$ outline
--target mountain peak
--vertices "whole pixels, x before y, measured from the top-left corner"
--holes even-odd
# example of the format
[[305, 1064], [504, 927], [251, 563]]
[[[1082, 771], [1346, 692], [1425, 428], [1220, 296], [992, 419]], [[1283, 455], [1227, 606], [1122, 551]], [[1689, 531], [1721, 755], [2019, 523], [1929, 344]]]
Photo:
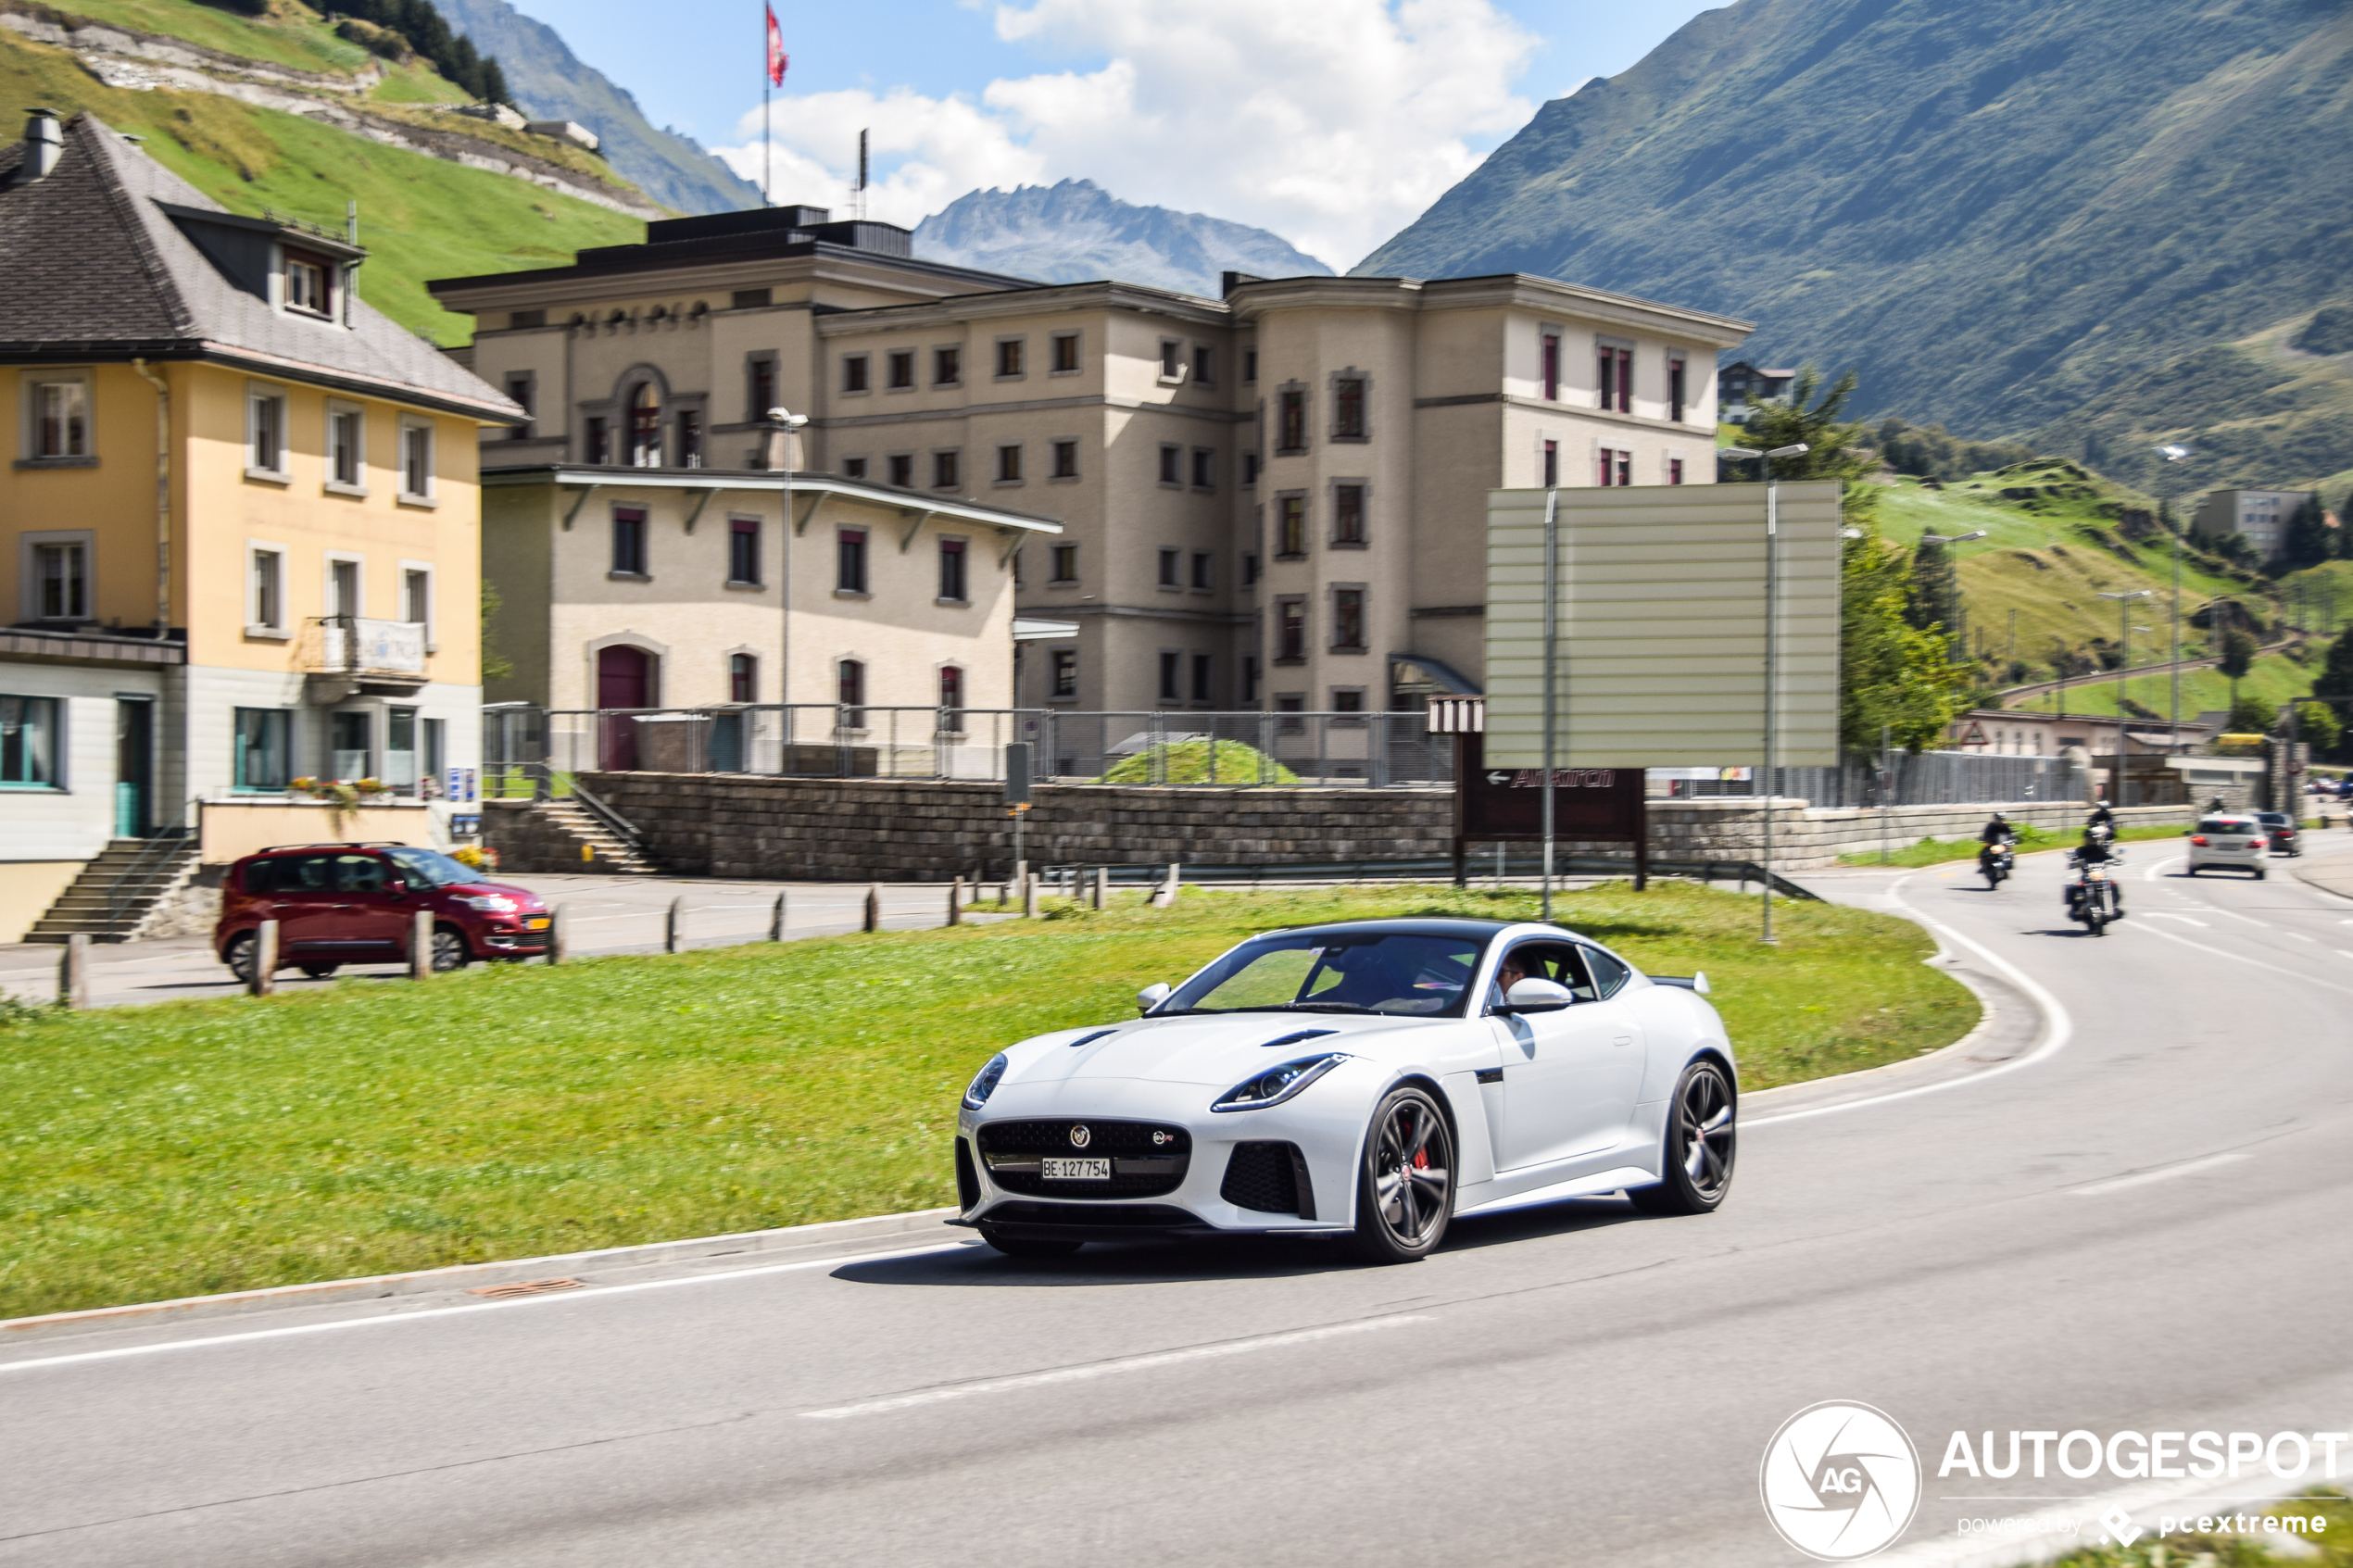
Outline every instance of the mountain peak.
[[1331, 269], [1267, 231], [1201, 214], [1126, 203], [1086, 179], [1064, 178], [1053, 184], [973, 191], [921, 222], [913, 232], [914, 253], [925, 258], [1054, 282], [1074, 282], [1110, 278], [1214, 298], [1220, 295], [1222, 271], [1232, 270], [1272, 277], [1331, 274]]

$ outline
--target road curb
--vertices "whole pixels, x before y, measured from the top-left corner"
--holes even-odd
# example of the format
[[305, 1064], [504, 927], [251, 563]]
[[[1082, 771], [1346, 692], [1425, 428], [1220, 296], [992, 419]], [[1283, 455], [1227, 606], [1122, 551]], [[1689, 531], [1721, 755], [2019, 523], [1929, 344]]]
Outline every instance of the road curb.
[[936, 1228], [956, 1210], [943, 1208], [750, 1232], [279, 1286], [0, 1321], [0, 1348], [57, 1336], [220, 1318], [303, 1307], [428, 1295], [553, 1277], [722, 1257], [789, 1253], [914, 1235], [953, 1236]]

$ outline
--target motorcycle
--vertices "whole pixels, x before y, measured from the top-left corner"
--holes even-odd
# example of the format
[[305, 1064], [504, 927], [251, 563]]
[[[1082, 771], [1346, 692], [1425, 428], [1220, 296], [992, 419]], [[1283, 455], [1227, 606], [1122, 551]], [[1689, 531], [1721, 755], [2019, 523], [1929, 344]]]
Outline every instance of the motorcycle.
[[2014, 873], [2016, 838], [2014, 834], [2005, 834], [1997, 840], [1982, 847], [1979, 858], [1980, 872], [1985, 877], [1989, 890], [1997, 890], [2001, 883]]
[[2070, 856], [2070, 864], [2076, 873], [2066, 888], [2069, 918], [2084, 924], [2092, 935], [2103, 935], [2106, 926], [2124, 917], [2120, 892], [2115, 884], [2117, 866], [2108, 861], [2084, 862]]

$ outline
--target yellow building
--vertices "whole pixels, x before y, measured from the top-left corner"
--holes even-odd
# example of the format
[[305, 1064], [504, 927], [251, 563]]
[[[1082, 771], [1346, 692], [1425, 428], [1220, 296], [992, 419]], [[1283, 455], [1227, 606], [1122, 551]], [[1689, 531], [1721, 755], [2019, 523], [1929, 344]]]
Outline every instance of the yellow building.
[[[204, 810], [283, 799], [294, 777], [375, 778], [424, 808], [433, 837], [447, 838], [435, 781], [476, 762], [480, 697], [478, 431], [516, 421], [515, 406], [434, 348], [364, 305], [352, 284], [366, 254], [349, 236], [227, 213], [97, 119], [34, 111], [24, 141], [0, 154], [0, 393], [12, 408], [15, 453], [0, 482], [0, 597], [15, 608], [0, 642], [0, 940], [19, 940], [103, 850], [158, 867], [195, 859]], [[120, 899], [107, 919], [49, 925], [123, 935]]]

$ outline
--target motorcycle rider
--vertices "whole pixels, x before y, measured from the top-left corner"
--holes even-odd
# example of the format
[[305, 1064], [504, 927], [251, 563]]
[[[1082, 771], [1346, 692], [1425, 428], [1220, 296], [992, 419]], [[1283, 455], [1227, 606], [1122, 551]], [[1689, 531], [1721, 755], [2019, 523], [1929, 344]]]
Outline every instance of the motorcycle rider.
[[2079, 916], [2086, 884], [2080, 874], [2084, 867], [2102, 864], [2109, 868], [2108, 881], [2111, 919], [2124, 919], [2121, 883], [2115, 871], [2121, 859], [2120, 851], [2114, 846], [2111, 829], [2096, 821], [2086, 824], [2082, 842], [2069, 854], [2069, 869], [2079, 873], [2066, 884], [2066, 896], [2070, 918]]
[[1988, 869], [1998, 847], [2006, 844], [2015, 844], [2017, 836], [2016, 830], [2000, 812], [1994, 811], [1980, 832], [1981, 848], [1978, 858], [1978, 864], [1982, 873]]

